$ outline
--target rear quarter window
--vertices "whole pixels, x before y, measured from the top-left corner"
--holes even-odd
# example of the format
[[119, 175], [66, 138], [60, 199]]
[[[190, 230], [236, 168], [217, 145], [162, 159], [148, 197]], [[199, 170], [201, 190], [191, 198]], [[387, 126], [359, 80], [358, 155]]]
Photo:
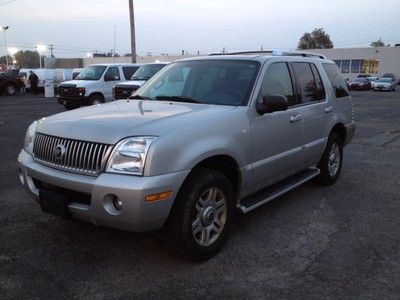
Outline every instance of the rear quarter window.
[[331, 64], [326, 63], [322, 64], [325, 71], [328, 77], [334, 91], [336, 98], [340, 98], [349, 96], [349, 92], [346, 84], [344, 79], [339, 70], [336, 64]]

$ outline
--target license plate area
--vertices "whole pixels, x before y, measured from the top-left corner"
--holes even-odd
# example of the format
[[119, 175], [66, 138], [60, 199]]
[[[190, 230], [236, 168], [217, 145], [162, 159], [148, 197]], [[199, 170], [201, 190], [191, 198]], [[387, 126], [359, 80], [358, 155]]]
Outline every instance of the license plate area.
[[39, 194], [40, 205], [43, 212], [51, 214], [59, 217], [66, 218], [70, 218], [70, 213], [68, 209], [68, 205], [71, 201], [70, 196], [54, 190], [50, 190], [40, 189]]

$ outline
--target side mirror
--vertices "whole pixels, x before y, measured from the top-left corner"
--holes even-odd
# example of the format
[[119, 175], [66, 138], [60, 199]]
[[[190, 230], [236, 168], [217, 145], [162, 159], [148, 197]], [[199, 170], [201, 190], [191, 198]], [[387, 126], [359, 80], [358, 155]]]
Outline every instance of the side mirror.
[[282, 95], [268, 95], [263, 97], [262, 102], [258, 102], [256, 106], [257, 112], [262, 115], [266, 114], [264, 113], [269, 113], [277, 111], [283, 111], [287, 110], [288, 106], [288, 101], [286, 97]]

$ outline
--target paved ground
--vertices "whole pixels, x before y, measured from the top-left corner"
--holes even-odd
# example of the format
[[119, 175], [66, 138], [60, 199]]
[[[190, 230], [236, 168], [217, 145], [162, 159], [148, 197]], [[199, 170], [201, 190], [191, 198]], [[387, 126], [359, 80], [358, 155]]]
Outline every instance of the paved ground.
[[63, 110], [54, 100], [24, 97], [0, 97], [0, 298], [108, 298], [133, 297], [160, 298], [173, 297], [186, 298], [191, 296], [213, 298], [219, 296], [241, 298], [265, 297], [288, 298], [400, 298], [400, 91], [392, 93], [353, 92], [358, 126], [355, 139], [345, 150], [345, 161], [341, 179], [332, 187], [321, 187], [309, 183], [249, 214], [239, 218], [223, 251], [214, 258], [202, 264], [196, 264], [171, 257], [158, 242], [158, 234], [133, 234], [77, 222], [61, 220], [44, 214], [20, 187], [16, 170], [16, 157], [22, 145], [26, 127], [32, 120]]

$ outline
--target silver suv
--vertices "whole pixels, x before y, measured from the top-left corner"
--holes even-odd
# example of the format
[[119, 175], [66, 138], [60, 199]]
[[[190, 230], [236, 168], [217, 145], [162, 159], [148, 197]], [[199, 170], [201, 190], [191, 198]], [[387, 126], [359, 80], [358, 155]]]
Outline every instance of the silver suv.
[[39, 205], [43, 211], [67, 218], [71, 217], [99, 225], [134, 231], [163, 230], [162, 238], [168, 246], [194, 260], [205, 260], [216, 254], [222, 247], [234, 218], [235, 210], [246, 213], [311, 179], [326, 185], [335, 183], [341, 171], [343, 159], [343, 147], [352, 139], [355, 129], [352, 101], [341, 73], [333, 62], [320, 55], [299, 53], [285, 53], [280, 55], [258, 54], [213, 56], [184, 60], [168, 65], [139, 89], [131, 98], [97, 106], [88, 107], [43, 118], [30, 125], [27, 131], [24, 148], [18, 157], [20, 180]]

